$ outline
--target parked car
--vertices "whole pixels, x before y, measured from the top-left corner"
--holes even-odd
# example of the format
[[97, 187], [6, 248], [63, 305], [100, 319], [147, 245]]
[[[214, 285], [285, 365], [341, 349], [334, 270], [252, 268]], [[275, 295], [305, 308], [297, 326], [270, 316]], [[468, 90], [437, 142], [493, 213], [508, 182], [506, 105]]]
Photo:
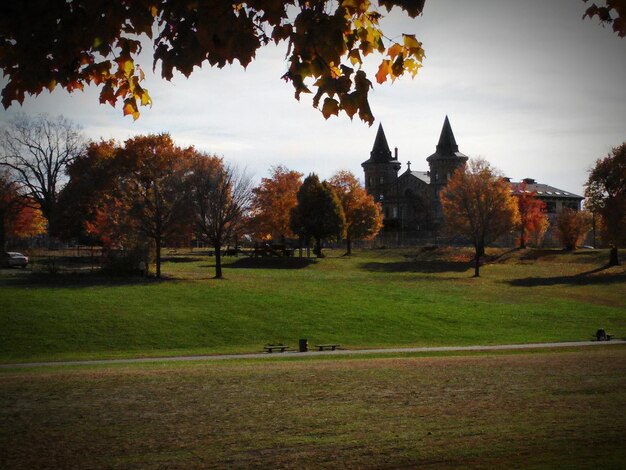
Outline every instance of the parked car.
[[28, 264], [29, 260], [27, 256], [17, 252], [3, 252], [0, 259], [0, 264], [4, 267], [20, 267], [25, 268]]

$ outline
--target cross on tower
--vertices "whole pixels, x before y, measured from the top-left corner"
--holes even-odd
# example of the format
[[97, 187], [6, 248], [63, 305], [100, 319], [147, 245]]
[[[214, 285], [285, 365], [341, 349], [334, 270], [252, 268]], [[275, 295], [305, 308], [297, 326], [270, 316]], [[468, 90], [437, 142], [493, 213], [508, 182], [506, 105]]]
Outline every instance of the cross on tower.
[[407, 165], [408, 169], [407, 171], [409, 171], [410, 173], [411, 167], [411, 162], [409, 161], [407, 161]]

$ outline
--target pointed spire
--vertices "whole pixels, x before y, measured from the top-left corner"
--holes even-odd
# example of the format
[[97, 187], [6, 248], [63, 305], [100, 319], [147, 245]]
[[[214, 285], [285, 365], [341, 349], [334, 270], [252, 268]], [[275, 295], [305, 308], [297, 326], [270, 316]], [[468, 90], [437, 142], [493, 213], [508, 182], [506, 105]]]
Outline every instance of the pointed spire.
[[448, 116], [446, 115], [440, 136], [438, 144], [437, 144], [435, 153], [428, 157], [426, 160], [430, 162], [435, 159], [439, 159], [460, 158], [466, 161], [468, 157], [461, 153], [455, 139]]
[[381, 123], [378, 128], [377, 134], [375, 140], [372, 150], [370, 153], [370, 160], [377, 162], [387, 162], [392, 160], [392, 155]]
[[440, 136], [439, 141], [436, 148], [437, 153], [444, 155], [452, 155], [459, 151], [449, 120], [447, 115], [446, 115], [442, 130]]

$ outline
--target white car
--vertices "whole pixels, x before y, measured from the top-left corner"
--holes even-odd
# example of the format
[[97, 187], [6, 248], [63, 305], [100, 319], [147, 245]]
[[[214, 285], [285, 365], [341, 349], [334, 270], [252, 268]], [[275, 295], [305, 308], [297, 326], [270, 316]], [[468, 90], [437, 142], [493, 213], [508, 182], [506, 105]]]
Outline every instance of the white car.
[[7, 267], [21, 267], [25, 268], [29, 261], [28, 257], [20, 253], [16, 252], [3, 252], [1, 258], [1, 265]]

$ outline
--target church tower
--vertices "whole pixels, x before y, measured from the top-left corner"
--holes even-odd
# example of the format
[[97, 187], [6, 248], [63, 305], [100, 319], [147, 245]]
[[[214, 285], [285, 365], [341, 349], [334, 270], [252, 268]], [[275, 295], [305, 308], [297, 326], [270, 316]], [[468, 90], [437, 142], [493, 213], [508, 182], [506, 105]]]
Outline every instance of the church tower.
[[[397, 183], [398, 172], [401, 166], [397, 159], [397, 155], [392, 155], [382, 125], [380, 123], [369, 159], [362, 163], [365, 179], [365, 187], [368, 192], [374, 196], [375, 201], [383, 203], [383, 208], [394, 199], [397, 197]], [[392, 217], [390, 213], [388, 217]]]
[[435, 153], [427, 158], [429, 165], [430, 184], [433, 189], [433, 199], [436, 219], [441, 219], [442, 215], [439, 199], [439, 192], [446, 186], [449, 179], [456, 169], [464, 165], [467, 161], [468, 157], [459, 151], [448, 117], [446, 116]]

